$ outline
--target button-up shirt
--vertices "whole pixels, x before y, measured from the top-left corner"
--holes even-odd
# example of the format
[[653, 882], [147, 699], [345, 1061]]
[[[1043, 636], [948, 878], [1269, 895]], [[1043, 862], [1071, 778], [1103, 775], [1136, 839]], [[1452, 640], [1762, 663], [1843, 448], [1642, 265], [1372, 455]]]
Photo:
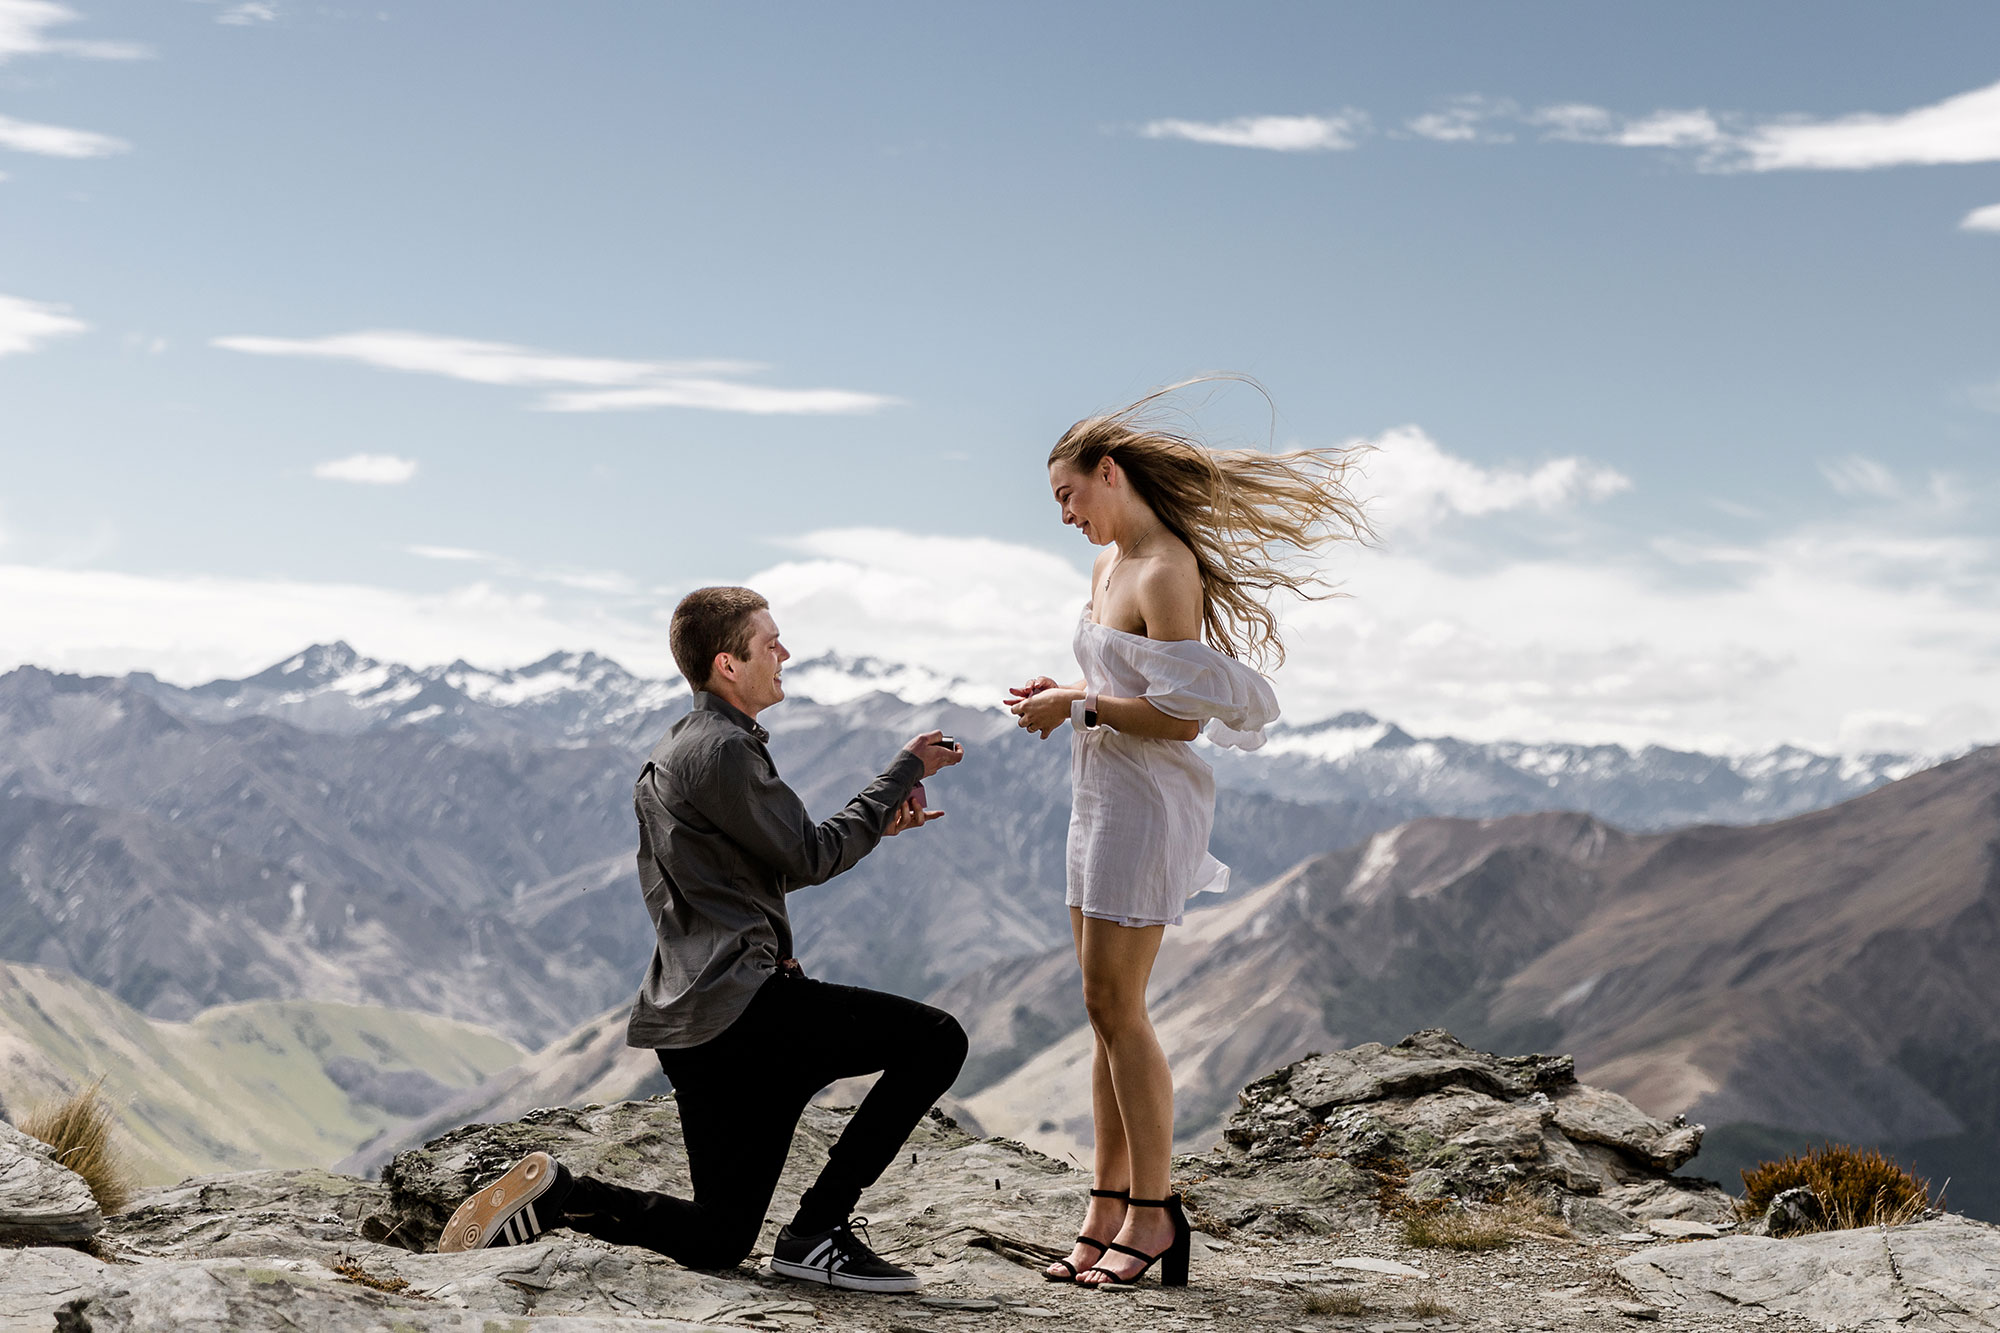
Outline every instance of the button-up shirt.
[[655, 928], [656, 948], [628, 1026], [628, 1044], [648, 1048], [686, 1048], [714, 1038], [735, 1021], [793, 946], [785, 895], [794, 889], [823, 882], [850, 868], [878, 844], [893, 812], [922, 775], [922, 760], [907, 750], [836, 815], [815, 824], [794, 791], [780, 779], [767, 747], [768, 733], [747, 715], [709, 692], [696, 692], [691, 710], [655, 748], [635, 785], [634, 802], [640, 837], [637, 860], [641, 889]]

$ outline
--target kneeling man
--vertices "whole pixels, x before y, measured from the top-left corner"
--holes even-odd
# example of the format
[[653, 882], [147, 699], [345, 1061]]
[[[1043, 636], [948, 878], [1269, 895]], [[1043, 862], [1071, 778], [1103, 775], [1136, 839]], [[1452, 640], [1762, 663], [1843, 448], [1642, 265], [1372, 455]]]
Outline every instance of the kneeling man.
[[874, 1255], [849, 1222], [860, 1194], [881, 1175], [925, 1112], [956, 1078], [967, 1051], [965, 1033], [949, 1014], [901, 997], [807, 979], [793, 957], [785, 894], [847, 871], [881, 840], [939, 817], [911, 795], [916, 783], [963, 757], [935, 731], [913, 738], [883, 772], [837, 814], [816, 824], [776, 770], [756, 715], [784, 698], [780, 671], [788, 657], [765, 599], [744, 588], [706, 588], [687, 595], [676, 607], [669, 630], [672, 655], [695, 692], [691, 710], [653, 751], [635, 785], [640, 883], [656, 930], [656, 949], [628, 1026], [628, 1044], [655, 1050], [678, 1102], [694, 1195], [693, 1201], [575, 1176], [545, 1153], [531, 1154], [459, 1207], [443, 1230], [441, 1252], [521, 1243], [556, 1225], [655, 1250], [693, 1268], [728, 1268], [743, 1262], [755, 1243], [806, 1104], [820, 1089], [839, 1078], [882, 1072], [774, 1245], [771, 1268], [785, 1275], [858, 1290], [910, 1291], [919, 1279]]

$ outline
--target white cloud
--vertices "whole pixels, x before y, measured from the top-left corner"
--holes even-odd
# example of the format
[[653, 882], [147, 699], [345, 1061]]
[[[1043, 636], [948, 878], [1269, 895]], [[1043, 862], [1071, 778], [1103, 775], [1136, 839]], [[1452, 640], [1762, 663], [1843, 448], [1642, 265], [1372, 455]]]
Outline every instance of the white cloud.
[[92, 131], [19, 120], [0, 115], [0, 146], [41, 155], [71, 158], [90, 158], [128, 151], [131, 145], [121, 139]]
[[1351, 108], [1330, 116], [1294, 115], [1247, 116], [1219, 122], [1204, 122], [1181, 119], [1156, 119], [1140, 128], [1140, 135], [1150, 138], [1177, 138], [1205, 144], [1263, 149], [1284, 152], [1351, 149], [1368, 129], [1369, 119], [1365, 113]]
[[1739, 138], [1737, 144], [1749, 169], [1759, 171], [1789, 169], [1856, 170], [1908, 165], [1986, 162], [2000, 160], [2000, 82], [1899, 114], [1856, 114], [1829, 120], [1790, 119], [1762, 124]]
[[1453, 516], [1474, 517], [1525, 509], [1547, 512], [1584, 502], [1602, 500], [1631, 488], [1631, 480], [1614, 470], [1578, 457], [1554, 458], [1529, 469], [1504, 467], [1489, 468], [1444, 451], [1420, 429], [1407, 425], [1362, 443], [1372, 447], [1360, 456], [1355, 490], [1369, 499], [1378, 530], [1389, 541], [1420, 534]]
[[491, 562], [499, 558], [490, 553], [472, 549], [429, 545], [412, 545], [404, 548], [407, 553], [428, 559], [457, 562]]
[[[1933, 512], [1882, 506], [1745, 540], [1682, 539], [1552, 554], [1502, 548], [1480, 566], [1425, 558], [1437, 545], [1335, 548], [1327, 570], [1352, 596], [1284, 609], [1291, 657], [1276, 679], [1288, 717], [1299, 722], [1362, 707], [1422, 734], [1755, 748], [1790, 740], [1820, 747], [1944, 750], [2000, 737], [1993, 686], [2000, 640], [2000, 524], [1967, 520], [1966, 535], [1941, 534]], [[375, 655], [416, 662], [522, 663], [558, 648], [594, 647], [641, 671], [670, 674], [663, 620], [681, 588], [716, 582], [749, 583], [769, 596], [793, 653], [871, 655], [969, 679], [993, 695], [1030, 674], [1073, 675], [1069, 644], [1087, 589], [1088, 545], [1051, 525], [1052, 550], [991, 539], [859, 527], [805, 533], [773, 565], [692, 569], [683, 584], [640, 595], [621, 577], [510, 571], [504, 561], [444, 597], [348, 585], [156, 577], [0, 565], [0, 613], [11, 657], [74, 670], [149, 669], [184, 683], [256, 669], [314, 640], [343, 637]], [[1461, 470], [1448, 455], [1417, 494], [1449, 496], [1450, 515], [1505, 501], [1529, 507], [1589, 498], [1578, 477], [1609, 473], [1582, 459], [1570, 476], [1531, 483], [1542, 468]], [[475, 560], [484, 553], [427, 547], [433, 558]]]
[[277, 18], [276, 5], [251, 1], [253, 2], [239, 4], [217, 15], [216, 22], [225, 25], [240, 26], [273, 21]]
[[1962, 230], [2000, 232], [2000, 204], [1993, 204], [1976, 209], [1968, 213], [1961, 221], [1959, 225]]
[[0, 294], [0, 357], [36, 351], [46, 339], [80, 333], [88, 329], [89, 325], [67, 313], [67, 307], [28, 300]]
[[415, 461], [388, 455], [358, 453], [344, 458], [322, 462], [313, 468], [312, 475], [318, 479], [377, 485], [393, 485], [405, 483], [413, 478], [419, 468]]
[[[1458, 99], [1444, 110], [1409, 122], [1408, 129], [1425, 137], [1462, 142], [1500, 142], [1509, 137], [1490, 126], [1510, 118], [1542, 130], [1546, 140], [1689, 152], [1701, 167], [1718, 171], [1859, 170], [1914, 165], [2000, 161], [2000, 82], [1912, 110], [1891, 114], [1864, 113], [1823, 119], [1800, 116], [1771, 118], [1703, 109], [1664, 109], [1633, 117], [1590, 104], [1559, 104], [1521, 113], [1513, 104], [1472, 97]], [[1970, 214], [1962, 225], [1972, 229], [2000, 228], [2000, 205]]]
[[66, 6], [45, 0], [0, 0], [0, 63], [20, 55], [62, 55], [98, 59], [142, 59], [150, 54], [142, 45], [126, 42], [55, 38], [46, 35], [49, 29], [76, 21], [80, 15]]
[[213, 339], [214, 346], [251, 354], [351, 361], [381, 369], [430, 374], [486, 385], [562, 388], [544, 394], [536, 406], [552, 411], [585, 412], [670, 407], [692, 407], [740, 413], [787, 414], [866, 413], [898, 402], [894, 397], [848, 390], [775, 388], [723, 377], [748, 375], [765, 368], [758, 363], [728, 360], [643, 361], [550, 353], [514, 345], [408, 331], [371, 330], [311, 339], [234, 336]]

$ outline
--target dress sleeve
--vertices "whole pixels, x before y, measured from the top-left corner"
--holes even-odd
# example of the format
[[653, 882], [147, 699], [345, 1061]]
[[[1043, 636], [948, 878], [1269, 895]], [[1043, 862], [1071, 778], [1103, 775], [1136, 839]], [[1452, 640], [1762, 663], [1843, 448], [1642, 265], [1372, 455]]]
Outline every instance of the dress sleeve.
[[1179, 719], [1205, 722], [1208, 738], [1218, 745], [1254, 751], [1264, 743], [1263, 729], [1278, 719], [1280, 710], [1270, 682], [1258, 672], [1196, 640], [1164, 642], [1127, 639], [1118, 644], [1148, 683], [1143, 697], [1161, 712]]

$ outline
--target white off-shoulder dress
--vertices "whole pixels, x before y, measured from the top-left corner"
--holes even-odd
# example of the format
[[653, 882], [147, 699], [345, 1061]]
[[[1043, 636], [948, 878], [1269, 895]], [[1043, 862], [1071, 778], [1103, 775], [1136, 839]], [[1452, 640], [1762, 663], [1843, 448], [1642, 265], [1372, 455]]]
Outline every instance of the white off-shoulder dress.
[[[1067, 845], [1067, 903], [1088, 916], [1134, 926], [1180, 924], [1185, 903], [1197, 893], [1226, 891], [1230, 872], [1207, 851], [1215, 811], [1212, 769], [1187, 742], [1127, 736], [1105, 725], [1089, 729], [1073, 728], [1072, 786], [1073, 806]], [[1102, 696], [1143, 698], [1169, 717], [1204, 722], [1210, 741], [1250, 751], [1263, 744], [1262, 730], [1280, 715], [1275, 694], [1263, 675], [1199, 641], [1157, 641], [1095, 623], [1086, 604], [1073, 642], [1087, 687]]]

